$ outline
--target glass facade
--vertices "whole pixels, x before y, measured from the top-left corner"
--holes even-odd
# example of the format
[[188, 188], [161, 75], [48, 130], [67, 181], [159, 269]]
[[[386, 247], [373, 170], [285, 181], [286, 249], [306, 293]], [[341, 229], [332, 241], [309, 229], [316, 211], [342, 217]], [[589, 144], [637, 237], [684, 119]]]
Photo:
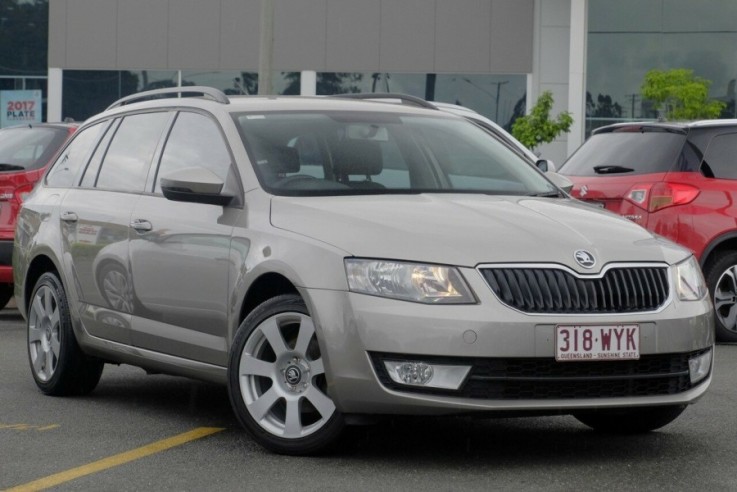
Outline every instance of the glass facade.
[[[202, 85], [217, 88], [230, 95], [256, 94], [258, 90], [258, 74], [251, 72], [229, 71], [162, 71], [152, 70], [112, 71], [63, 70], [62, 117], [81, 121], [102, 111], [117, 99], [141, 91], [177, 86], [181, 78], [181, 86]], [[300, 73], [278, 72], [273, 75], [274, 88], [277, 94], [284, 94], [296, 87], [295, 93], [299, 93]]]
[[618, 121], [629, 121], [635, 119], [652, 119], [658, 116], [650, 103], [641, 97], [640, 90], [646, 72], [652, 69], [688, 68], [696, 75], [711, 81], [710, 97], [727, 103], [721, 117], [737, 117], [735, 105], [735, 81], [737, 77], [737, 4], [734, 0], [710, 0], [706, 1], [680, 0], [589, 0], [587, 56], [587, 136], [594, 128]]
[[42, 90], [42, 119], [46, 121], [47, 83], [48, 24], [48, 0], [2, 0], [0, 4], [0, 60], [0, 91], [13, 90]]
[[317, 95], [325, 95], [349, 93], [387, 92], [408, 94], [432, 101], [452, 103], [471, 108], [507, 129], [511, 128], [513, 121], [525, 113], [526, 85], [526, 75], [435, 74], [377, 73], [318, 73], [317, 82]]
[[[317, 73], [317, 95], [330, 95], [344, 93], [385, 92], [405, 93], [430, 100], [458, 104], [473, 109], [509, 129], [513, 121], [525, 111], [526, 75], [423, 74], [352, 73]], [[117, 99], [139, 91], [178, 86], [180, 75], [179, 71], [92, 71], [64, 70], [63, 75], [63, 117], [81, 121], [103, 110]], [[181, 71], [181, 85], [202, 85], [217, 88], [230, 95], [256, 94], [258, 90], [258, 74], [251, 72], [227, 71]], [[273, 75], [274, 90], [277, 94], [296, 95], [300, 93], [300, 72], [278, 72]]]

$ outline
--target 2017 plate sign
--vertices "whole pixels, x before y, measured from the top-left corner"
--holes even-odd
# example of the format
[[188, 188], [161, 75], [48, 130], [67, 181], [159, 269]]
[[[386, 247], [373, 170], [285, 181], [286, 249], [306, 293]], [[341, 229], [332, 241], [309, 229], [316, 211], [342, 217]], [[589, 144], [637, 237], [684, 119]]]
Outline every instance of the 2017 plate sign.
[[557, 361], [612, 360], [627, 360], [640, 359], [640, 336], [639, 325], [633, 324], [626, 325], [559, 325], [555, 327], [555, 348]]

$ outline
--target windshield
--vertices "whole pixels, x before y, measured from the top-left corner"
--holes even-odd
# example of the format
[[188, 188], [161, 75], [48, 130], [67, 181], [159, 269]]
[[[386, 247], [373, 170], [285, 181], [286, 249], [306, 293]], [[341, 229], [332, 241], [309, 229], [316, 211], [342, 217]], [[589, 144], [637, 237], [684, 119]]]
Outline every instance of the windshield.
[[279, 195], [310, 195], [437, 192], [501, 194], [510, 195], [541, 195], [557, 193], [557, 189], [533, 167], [502, 143], [483, 130], [464, 120], [448, 117], [438, 117], [369, 112], [291, 113], [278, 112], [261, 114], [243, 113], [233, 115], [261, 182], [266, 191]]
[[581, 176], [593, 176], [616, 175], [624, 176], [668, 172], [675, 166], [687, 136], [683, 133], [649, 130], [647, 131], [625, 131], [609, 132], [593, 135], [564, 163], [559, 172], [564, 175]]
[[66, 139], [68, 131], [62, 128], [50, 128], [44, 127], [38, 128], [20, 127], [7, 129], [0, 131], [0, 172], [13, 172], [37, 169], [43, 167], [50, 159]]

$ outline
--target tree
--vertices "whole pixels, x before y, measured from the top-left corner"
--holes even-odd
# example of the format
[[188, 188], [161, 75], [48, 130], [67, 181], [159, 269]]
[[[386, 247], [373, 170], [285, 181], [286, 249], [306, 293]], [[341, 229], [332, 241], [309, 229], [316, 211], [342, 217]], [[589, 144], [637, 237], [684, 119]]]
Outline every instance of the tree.
[[680, 69], [662, 70], [654, 69], [647, 72], [641, 90], [643, 98], [652, 100], [661, 115], [667, 119], [684, 120], [717, 118], [726, 104], [715, 100], [709, 100], [708, 91], [711, 82], [693, 74], [693, 70], [681, 68]]
[[611, 96], [599, 94], [597, 97], [597, 102], [595, 103], [590, 92], [586, 92], [586, 117], [607, 118], [621, 118], [622, 114], [622, 108], [620, 104], [612, 100]]
[[[357, 84], [361, 82], [363, 75], [360, 73], [318, 73], [316, 83], [316, 95], [330, 95], [352, 93], [357, 93], [361, 92], [360, 88]], [[282, 75], [289, 82], [283, 92], [284, 95], [296, 95], [300, 93], [300, 72], [290, 72]]]
[[569, 112], [563, 112], [558, 115], [555, 120], [550, 120], [550, 112], [553, 106], [553, 97], [551, 91], [545, 91], [540, 96], [529, 114], [518, 118], [512, 126], [512, 135], [528, 148], [533, 149], [543, 143], [548, 143], [554, 140], [559, 134], [569, 132], [574, 119]]

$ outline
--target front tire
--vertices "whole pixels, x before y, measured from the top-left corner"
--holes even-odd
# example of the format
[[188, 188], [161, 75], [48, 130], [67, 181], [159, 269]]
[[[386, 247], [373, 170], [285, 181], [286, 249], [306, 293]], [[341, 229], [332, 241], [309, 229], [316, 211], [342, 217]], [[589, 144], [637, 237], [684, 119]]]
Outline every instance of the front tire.
[[572, 415], [582, 423], [599, 432], [611, 434], [637, 434], [649, 432], [660, 428], [672, 422], [685, 410], [686, 405], [674, 405], [672, 406], [663, 406], [621, 409], [605, 409], [577, 412]]
[[313, 322], [302, 299], [296, 295], [284, 295], [269, 300], [257, 307], [241, 324], [234, 339], [228, 366], [228, 387], [231, 404], [240, 423], [259, 444], [272, 451], [283, 454], [296, 455], [314, 454], [324, 450], [336, 441], [344, 426], [344, 419], [326, 392], [325, 372]]
[[705, 279], [715, 307], [715, 333], [717, 341], [724, 342], [737, 342], [737, 251], [725, 251], [712, 258], [705, 267]]
[[36, 384], [43, 393], [54, 396], [81, 395], [90, 393], [99, 382], [104, 366], [103, 362], [85, 355], [78, 346], [73, 330], [66, 296], [63, 286], [57, 276], [52, 273], [45, 273], [38, 279], [30, 300], [28, 312], [28, 351], [31, 370]]

